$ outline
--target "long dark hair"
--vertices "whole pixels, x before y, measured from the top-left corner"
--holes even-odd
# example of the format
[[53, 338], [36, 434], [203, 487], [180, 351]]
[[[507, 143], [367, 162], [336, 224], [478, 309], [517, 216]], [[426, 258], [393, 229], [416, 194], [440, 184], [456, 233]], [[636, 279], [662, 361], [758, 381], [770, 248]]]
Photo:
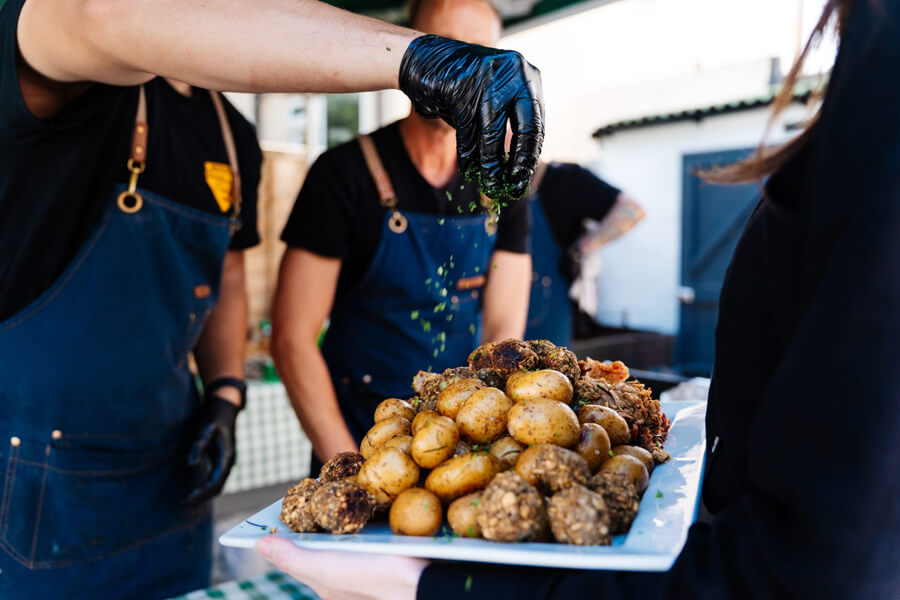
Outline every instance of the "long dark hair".
[[[761, 142], [757, 152], [748, 159], [726, 167], [716, 168], [705, 171], [699, 174], [705, 180], [712, 183], [732, 184], [759, 181], [774, 173], [792, 157], [809, 144], [814, 134], [819, 112], [816, 112], [799, 135], [783, 145], [774, 149], [767, 149], [765, 137]], [[805, 61], [810, 52], [821, 40], [833, 22], [839, 36], [842, 34], [855, 0], [828, 0], [813, 32], [787, 75], [779, 92], [774, 99], [770, 123], [791, 103], [794, 97], [794, 88]]]

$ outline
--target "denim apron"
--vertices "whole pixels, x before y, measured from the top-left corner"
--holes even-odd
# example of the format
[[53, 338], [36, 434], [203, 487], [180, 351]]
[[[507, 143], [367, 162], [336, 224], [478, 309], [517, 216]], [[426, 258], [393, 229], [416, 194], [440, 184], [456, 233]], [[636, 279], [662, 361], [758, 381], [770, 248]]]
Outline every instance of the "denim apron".
[[[215, 303], [232, 220], [187, 207], [136, 187], [145, 165], [147, 133], [145, 94], [141, 87], [129, 169], [133, 172], [128, 188], [117, 185], [106, 200], [106, 209], [94, 232], [59, 279], [34, 302], [0, 326], [0, 467], [3, 475], [0, 503], [0, 598], [162, 598], [207, 586], [211, 564], [211, 503], [190, 509], [182, 506], [191, 484], [186, 459], [200, 398], [186, 361]], [[213, 94], [228, 149], [234, 149], [219, 98]], [[240, 206], [233, 188], [235, 211]]]
[[350, 293], [336, 299], [322, 348], [344, 418], [357, 444], [373, 424], [374, 409], [381, 400], [390, 397], [408, 398], [414, 394], [411, 385], [413, 377], [420, 369], [437, 372], [466, 364], [468, 354], [477, 346], [481, 331], [481, 293], [496, 240], [496, 222], [486, 215], [449, 217], [398, 211], [394, 190], [371, 139], [364, 135], [359, 141], [385, 211], [381, 241], [367, 271], [359, 283]]
[[569, 283], [559, 267], [565, 251], [555, 240], [540, 198], [540, 182], [547, 166], [541, 162], [531, 187], [537, 191], [529, 198], [532, 222], [531, 247], [533, 272], [525, 339], [547, 339], [555, 344], [568, 347], [572, 341], [573, 319], [570, 299], [568, 295]]

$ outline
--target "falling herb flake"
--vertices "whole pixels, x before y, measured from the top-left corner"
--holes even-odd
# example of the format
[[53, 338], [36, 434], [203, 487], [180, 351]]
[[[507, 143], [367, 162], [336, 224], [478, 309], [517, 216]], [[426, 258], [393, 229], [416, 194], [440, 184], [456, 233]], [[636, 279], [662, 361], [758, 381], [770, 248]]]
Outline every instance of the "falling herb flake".
[[413, 310], [411, 313], [411, 317], [409, 317], [413, 320], [417, 320], [419, 318], [419, 314], [420, 314], [418, 310]]
[[442, 218], [437, 221], [438, 225], [443, 226], [445, 222], [445, 220], [446, 219]]
[[390, 52], [391, 51], [392, 51], [390, 47], [386, 47], [386, 51]]
[[609, 456], [613, 457], [617, 455], [611, 450], [609, 452]]
[[445, 193], [448, 200], [448, 201], [452, 201], [452, 195], [450, 191], [448, 189]]
[[471, 323], [469, 327], [469, 330], [472, 335], [475, 335], [476, 333], [476, 327], [474, 323]]
[[498, 266], [495, 262], [493, 265], [493, 269], [497, 269], [497, 265]]
[[446, 288], [443, 288], [440, 293], [440, 294], [442, 297], [446, 297], [448, 294], [448, 292]]
[[657, 490], [656, 494], [656, 498], [663, 498], [664, 495], [662, 491], [661, 490]]
[[423, 330], [426, 332], [430, 331], [431, 329], [431, 325], [429, 321], [422, 321]]
[[[480, 272], [480, 267], [478, 266], [475, 267], [475, 272], [478, 273]], [[477, 248], [477, 243], [476, 246]]]
[[438, 304], [434, 307], [434, 312], [441, 312], [445, 310], [447, 305], [446, 302], [442, 302]]
[[479, 498], [472, 499], [471, 506], [477, 508], [479, 504]]
[[427, 285], [429, 285], [432, 281], [432, 279], [431, 278], [427, 278], [424, 283]]
[[466, 578], [464, 586], [465, 593], [469, 593], [471, 589], [473, 581], [473, 579], [471, 575], [470, 575], [466, 577]]
[[437, 273], [438, 275], [442, 275], [443, 273], [443, 267], [441, 266], [440, 265], [437, 269]]

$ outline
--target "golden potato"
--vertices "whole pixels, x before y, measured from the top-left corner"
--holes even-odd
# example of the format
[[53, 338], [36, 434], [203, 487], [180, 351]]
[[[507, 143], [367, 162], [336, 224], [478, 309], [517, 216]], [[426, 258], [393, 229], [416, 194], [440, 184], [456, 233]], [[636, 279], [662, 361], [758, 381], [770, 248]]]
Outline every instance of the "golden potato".
[[573, 394], [573, 387], [569, 378], [560, 372], [548, 369], [529, 372], [525, 371], [514, 373], [506, 382], [506, 393], [514, 402], [518, 402], [536, 399], [551, 399], [566, 403], [571, 402]]
[[634, 485], [639, 496], [642, 495], [649, 485], [649, 475], [646, 468], [642, 462], [633, 456], [622, 454], [608, 458], [601, 466], [598, 473], [608, 472], [613, 473], [620, 473], [626, 476]]
[[485, 388], [476, 391], [467, 399], [459, 409], [456, 417], [456, 421], [462, 434], [469, 439], [477, 443], [489, 442], [504, 433], [507, 428], [507, 414], [514, 403], [500, 390], [495, 388]]
[[449, 502], [464, 495], [480, 490], [487, 486], [499, 470], [498, 462], [489, 454], [479, 451], [452, 458], [436, 468], [426, 477], [425, 488], [434, 493], [444, 502]]
[[418, 536], [434, 536], [440, 529], [443, 518], [441, 502], [433, 493], [421, 488], [409, 488], [400, 493], [393, 502], [389, 514], [389, 522], [392, 532], [397, 535]]
[[506, 435], [493, 442], [490, 447], [490, 453], [498, 462], [501, 472], [514, 467], [521, 453], [525, 450], [525, 446], [516, 440], [512, 436]]
[[610, 457], [611, 442], [605, 429], [601, 426], [595, 423], [583, 423], [581, 427], [579, 439], [573, 449], [577, 453], [585, 460], [592, 474], [597, 472], [603, 462]]
[[356, 483], [375, 497], [376, 503], [381, 504], [392, 501], [402, 491], [415, 485], [419, 478], [419, 468], [409, 455], [396, 448], [378, 448], [364, 463], [358, 474]]
[[540, 399], [517, 402], [508, 412], [508, 431], [516, 440], [524, 444], [529, 445], [548, 443], [570, 448], [579, 440], [580, 427], [577, 417], [570, 407], [563, 403], [555, 400]]
[[441, 416], [439, 413], [433, 410], [423, 410], [416, 415], [411, 424], [411, 428], [410, 429], [412, 437], [423, 427], [434, 419]]
[[604, 406], [591, 404], [587, 404], [578, 409], [578, 418], [581, 423], [594, 423], [598, 424], [605, 429], [612, 445], [619, 445], [626, 444], [630, 439], [631, 435], [627, 422], [614, 410]]
[[407, 454], [411, 454], [411, 445], [413, 437], [409, 435], [399, 435], [388, 440], [381, 445], [380, 448], [397, 448]]
[[376, 423], [367, 433], [360, 445], [360, 454], [365, 458], [369, 458], [373, 453], [377, 449], [385, 442], [390, 439], [397, 436], [410, 434], [410, 421], [404, 417], [394, 416]]
[[461, 379], [450, 384], [439, 393], [437, 404], [437, 409], [441, 414], [450, 418], [455, 419], [460, 408], [465, 401], [476, 391], [485, 387], [479, 379], [467, 378]]
[[411, 422], [416, 414], [414, 407], [408, 401], [396, 398], [387, 398], [376, 407], [373, 420], [377, 423], [391, 417], [397, 416], [405, 418]]
[[410, 454], [415, 462], [422, 467], [430, 469], [438, 466], [455, 453], [457, 443], [459, 439], [459, 431], [456, 423], [448, 417], [438, 416], [417, 431], [412, 440]]
[[626, 445], [618, 445], [611, 449], [613, 455], [627, 455], [635, 457], [642, 462], [647, 470], [648, 474], [652, 474], [655, 464], [654, 456], [648, 451], [642, 447]]
[[476, 513], [478, 505], [480, 501], [481, 493], [475, 492], [461, 497], [453, 501], [449, 506], [447, 512], [447, 519], [452, 530], [461, 537], [477, 538], [481, 536], [481, 532], [476, 519]]

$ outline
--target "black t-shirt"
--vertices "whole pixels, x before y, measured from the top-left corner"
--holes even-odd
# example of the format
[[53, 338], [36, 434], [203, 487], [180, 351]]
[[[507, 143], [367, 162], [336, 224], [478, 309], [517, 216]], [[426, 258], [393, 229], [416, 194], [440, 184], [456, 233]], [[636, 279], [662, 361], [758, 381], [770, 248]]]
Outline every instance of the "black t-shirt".
[[588, 218], [600, 221], [609, 213], [622, 191], [599, 178], [590, 171], [576, 164], [564, 163], [552, 163], [548, 165], [538, 190], [540, 202], [546, 216], [555, 241], [561, 248], [568, 248], [584, 233], [583, 220]]
[[[26, 108], [18, 85], [16, 27], [23, 0], [9, 0], [0, 9], [0, 216], [0, 321], [11, 317], [33, 301], [57, 279], [95, 229], [115, 184], [127, 183], [129, 175], [126, 164], [129, 157], [138, 97], [138, 87], [119, 87], [96, 84], [62, 110], [58, 116], [48, 120], [37, 119]], [[189, 98], [181, 95], [160, 77], [146, 83], [149, 134], [146, 170], [139, 178], [138, 186], [176, 202], [216, 214], [222, 214], [205, 177], [204, 162], [228, 163], [218, 119], [208, 92], [195, 88]], [[254, 129], [228, 102], [224, 103], [235, 140], [242, 183], [242, 227], [232, 239], [231, 249], [243, 249], [257, 244], [256, 195], [262, 160]]]
[[[538, 200], [546, 218], [554, 240], [564, 252], [558, 266], [561, 274], [571, 282], [577, 273], [577, 265], [573, 264], [572, 257], [568, 250], [584, 232], [584, 220], [588, 218], [600, 221], [607, 215], [615, 204], [621, 192], [619, 189], [598, 178], [590, 171], [578, 165], [569, 163], [549, 163], [538, 188]], [[541, 252], [539, 248], [532, 248], [532, 252]]]
[[[304, 249], [323, 256], [343, 259], [338, 286], [338, 294], [352, 289], [365, 273], [369, 266], [381, 239], [385, 209], [381, 207], [374, 182], [365, 162], [358, 141], [352, 140], [321, 155], [311, 167], [281, 237], [289, 246]], [[477, 185], [465, 181], [458, 172], [444, 188], [433, 188], [421, 175], [412, 163], [399, 132], [398, 123], [393, 123], [370, 134], [397, 196], [399, 210], [449, 217], [466, 216], [483, 211]], [[530, 230], [530, 215], [526, 201], [514, 201], [502, 208], [498, 225], [496, 249], [519, 253], [528, 253], [528, 238]]]

